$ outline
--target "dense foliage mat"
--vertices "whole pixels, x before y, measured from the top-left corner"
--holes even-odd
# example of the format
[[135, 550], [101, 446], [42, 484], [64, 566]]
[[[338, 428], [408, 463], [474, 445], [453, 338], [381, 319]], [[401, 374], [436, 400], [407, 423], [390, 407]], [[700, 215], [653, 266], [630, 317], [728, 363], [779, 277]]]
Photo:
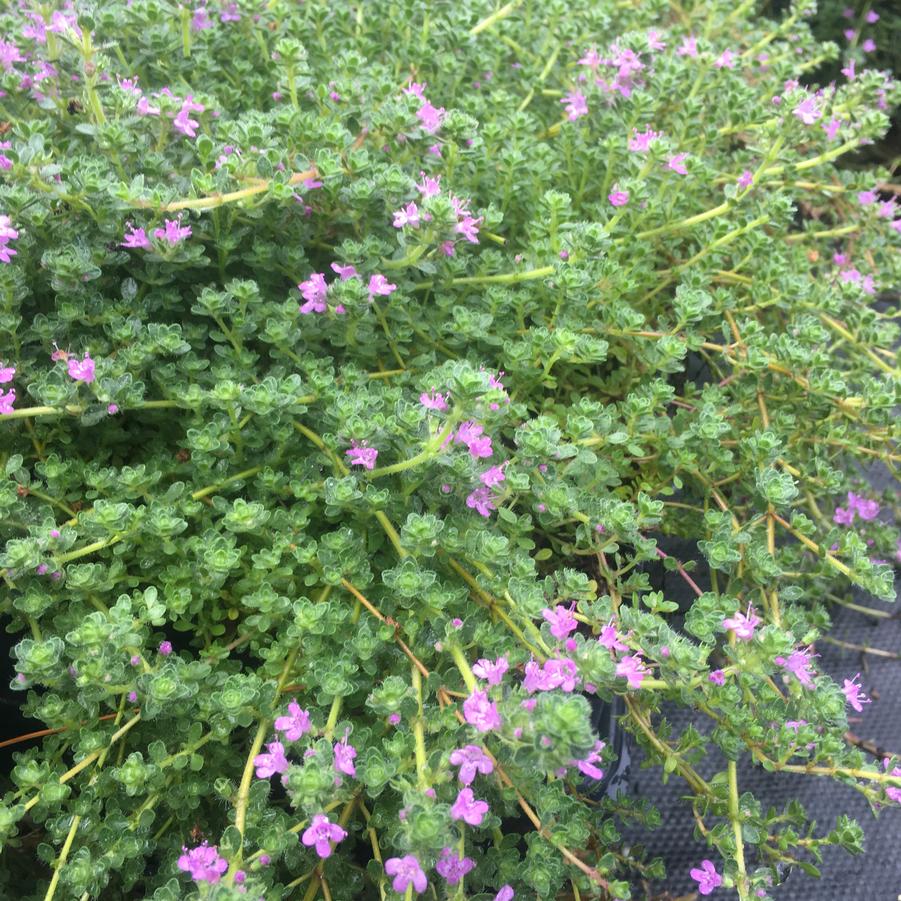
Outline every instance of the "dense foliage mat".
[[[604, 797], [591, 789], [615, 761], [592, 725], [592, 701], [622, 697], [624, 726], [665, 780], [677, 778], [710, 854], [690, 870], [700, 892], [762, 899], [792, 866], [810, 871], [826, 844], [861, 852], [862, 828], [845, 816], [814, 825], [799, 802], [768, 810], [739, 784], [737, 762], [846, 783], [878, 809], [901, 801], [901, 764], [846, 743], [847, 705], [866, 716], [866, 695], [852, 672], [841, 686], [817, 670], [815, 644], [855, 585], [890, 598], [898, 538], [858, 475], [860, 463], [897, 464], [897, 296], [871, 301], [898, 284], [901, 222], [886, 171], [835, 168], [885, 132], [899, 85], [866, 67], [862, 49], [814, 42], [803, 2], [777, 20], [755, 17], [752, 3], [367, 0], [364, 4], [246, 0], [203, 6], [113, 0], [92, 6], [5, 5], [0, 20], [0, 489], [4, 621], [14, 644], [8, 683], [38, 734], [16, 738], [0, 813], [3, 891], [15, 898], [339, 898], [624, 898], [664, 869], [619, 834], [658, 822], [651, 798]], [[665, 700], [705, 715], [711, 730], [672, 730], [660, 710]], [[689, 610], [651, 586], [661, 566], [691, 587]], [[798, 82], [828, 59], [841, 63], [841, 79], [817, 91]], [[729, 762], [712, 778], [700, 763], [714, 745]], [[660, 544], [676, 537], [689, 549], [679, 558]]]

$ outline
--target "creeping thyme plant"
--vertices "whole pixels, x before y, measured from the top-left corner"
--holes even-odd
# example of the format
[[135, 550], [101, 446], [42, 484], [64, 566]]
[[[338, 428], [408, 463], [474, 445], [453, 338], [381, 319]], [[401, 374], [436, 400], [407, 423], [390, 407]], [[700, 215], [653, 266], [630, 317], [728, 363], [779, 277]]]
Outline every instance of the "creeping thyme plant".
[[[629, 854], [621, 830], [658, 822], [652, 800], [591, 790], [616, 761], [593, 724], [591, 704], [621, 696], [623, 725], [664, 779], [679, 778], [707, 852], [691, 871], [701, 894], [765, 899], [790, 866], [813, 867], [825, 845], [861, 851], [862, 829], [846, 817], [812, 825], [798, 803], [770, 811], [740, 785], [737, 763], [839, 782], [890, 814], [901, 799], [901, 759], [874, 759], [844, 741], [848, 706], [867, 714], [865, 688], [850, 672], [843, 686], [818, 671], [815, 644], [854, 587], [891, 599], [897, 536], [885, 514], [893, 502], [865, 488], [863, 465], [897, 466], [897, 306], [901, 220], [888, 171], [836, 167], [885, 132], [900, 89], [858, 49], [813, 41], [806, 1], [771, 19], [734, 0], [516, 0], [509, 2], [218, 0], [194, 6], [151, 0], [58, 6], [23, 0], [0, 13], [0, 462], [4, 625], [12, 637], [8, 682], [38, 734], [16, 744], [0, 808], [4, 893], [23, 899], [232, 898], [627, 898], [664, 865]], [[662, 567], [681, 575], [696, 597], [687, 611], [650, 586]], [[673, 731], [665, 712], [687, 707], [710, 728]], [[804, 79], [831, 60], [844, 75], [823, 88]], [[680, 560], [660, 546], [666, 536], [690, 540], [697, 553]]]

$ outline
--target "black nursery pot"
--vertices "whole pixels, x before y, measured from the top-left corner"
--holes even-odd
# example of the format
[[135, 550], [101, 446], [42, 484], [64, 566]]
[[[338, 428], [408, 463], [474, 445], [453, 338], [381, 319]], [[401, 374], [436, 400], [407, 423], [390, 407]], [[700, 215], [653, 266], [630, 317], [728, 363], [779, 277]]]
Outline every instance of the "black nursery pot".
[[592, 711], [592, 726], [599, 739], [605, 743], [605, 750], [612, 750], [616, 757], [615, 762], [603, 768], [604, 776], [601, 780], [586, 779], [583, 785], [583, 793], [593, 800], [599, 801], [606, 797], [616, 799], [630, 790], [631, 760], [627, 735], [619, 723], [619, 719], [625, 712], [625, 703], [621, 697], [615, 695], [610, 703], [592, 695], [587, 695]]

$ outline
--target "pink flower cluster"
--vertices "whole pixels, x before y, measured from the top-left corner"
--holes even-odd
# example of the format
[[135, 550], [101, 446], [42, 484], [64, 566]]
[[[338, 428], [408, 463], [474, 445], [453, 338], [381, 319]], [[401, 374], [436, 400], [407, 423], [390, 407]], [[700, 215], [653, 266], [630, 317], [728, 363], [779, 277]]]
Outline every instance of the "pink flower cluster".
[[11, 218], [7, 215], [0, 215], [0, 262], [7, 263], [11, 262], [11, 258], [17, 254], [16, 250], [9, 246], [9, 242], [18, 238], [19, 234], [18, 230], [12, 227], [12, 223]]
[[[327, 309], [327, 297], [330, 285], [326, 283], [324, 273], [315, 272], [310, 275], [308, 279], [298, 284], [298, 288], [305, 301], [298, 309], [303, 316], [312, 313], [325, 313]], [[376, 296], [389, 296], [396, 290], [397, 285], [390, 283], [385, 276], [379, 273], [371, 275], [368, 284], [369, 301], [372, 302]], [[358, 272], [353, 265], [334, 262], [330, 266], [341, 282], [360, 277]], [[342, 314], [346, 312], [344, 306], [340, 304], [335, 307], [336, 314]]]
[[[192, 139], [196, 137], [199, 122], [191, 118], [192, 113], [205, 111], [205, 106], [194, 100], [193, 95], [188, 94], [183, 98], [177, 97], [167, 86], [151, 95], [155, 98], [165, 97], [170, 101], [172, 106], [179, 105], [178, 111], [173, 114], [173, 129]], [[117, 78], [119, 89], [137, 98], [135, 110], [140, 116], [159, 116], [163, 113], [161, 106], [155, 105], [151, 102], [138, 85], [138, 77], [132, 78]]]
[[217, 847], [205, 842], [192, 849], [182, 847], [182, 853], [177, 862], [178, 868], [184, 872], [188, 872], [193, 880], [198, 883], [217, 884], [228, 868], [228, 862], [223, 858], [219, 856]]
[[[13, 411], [13, 405], [16, 399], [16, 393], [14, 388], [11, 388], [5, 392], [0, 388], [0, 415], [10, 415]], [[15, 375], [17, 369], [13, 366], [4, 366], [0, 363], [0, 384], [7, 384], [11, 382]]]
[[755, 613], [750, 604], [746, 615], [738, 611], [732, 617], [726, 618], [722, 621], [722, 628], [731, 631], [739, 641], [748, 641], [752, 639], [754, 634], [755, 629], [762, 621]]
[[[160, 241], [164, 241], [171, 246], [175, 246], [191, 236], [192, 230], [190, 226], [182, 226], [179, 218], [174, 220], [165, 220], [164, 228], [156, 228], [153, 232], [153, 237]], [[144, 228], [134, 226], [128, 222], [127, 227], [129, 231], [124, 236], [124, 240], [120, 246], [135, 249], [152, 249], [152, 244]]]
[[848, 527], [854, 523], [856, 515], [863, 521], [872, 521], [877, 517], [880, 511], [880, 506], [877, 501], [859, 496], [852, 492], [847, 492], [847, 504], [845, 508], [838, 506], [834, 510], [833, 521], [837, 524]]
[[444, 108], [436, 108], [428, 101], [424, 94], [427, 83], [412, 82], [402, 91], [406, 95], [416, 97], [421, 103], [416, 115], [423, 130], [428, 134], [434, 134], [440, 127], [446, 112]]

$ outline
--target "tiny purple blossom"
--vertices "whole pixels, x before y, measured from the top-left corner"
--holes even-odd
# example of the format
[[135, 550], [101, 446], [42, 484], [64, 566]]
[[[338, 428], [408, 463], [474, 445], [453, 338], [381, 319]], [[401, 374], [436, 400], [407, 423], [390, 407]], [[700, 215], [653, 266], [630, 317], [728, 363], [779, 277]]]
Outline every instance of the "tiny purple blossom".
[[0, 415], [10, 415], [13, 411], [13, 405], [16, 399], [16, 390], [11, 388], [8, 392], [0, 392]]
[[847, 501], [849, 509], [854, 509], [859, 517], [865, 521], [873, 521], [878, 515], [881, 507], [877, 501], [859, 496], [850, 491], [847, 496]]
[[308, 279], [298, 284], [298, 288], [305, 300], [304, 304], [300, 306], [299, 312], [304, 315], [312, 313], [324, 313], [327, 309], [326, 300], [328, 288], [322, 273], [311, 273]]
[[701, 895], [709, 895], [718, 887], [722, 884], [722, 877], [717, 872], [713, 863], [709, 860], [704, 859], [701, 863], [701, 868], [691, 868], [690, 875], [692, 879], [699, 883], [698, 890]]
[[311, 725], [308, 711], [301, 709], [296, 700], [292, 699], [288, 706], [288, 714], [276, 718], [274, 725], [276, 731], [282, 733], [288, 741], [297, 741], [305, 734], [311, 731]]
[[182, 854], [177, 861], [178, 869], [190, 873], [192, 879], [196, 882], [205, 882], [216, 885], [228, 868], [228, 861], [219, 856], [217, 846], [210, 846], [206, 842], [192, 849], [182, 847]]
[[419, 400], [421, 405], [427, 409], [439, 412], [444, 412], [448, 410], [449, 393], [444, 395], [435, 391], [434, 386], [430, 392], [424, 392], [420, 394]]
[[415, 186], [422, 196], [423, 200], [433, 196], [437, 196], [440, 192], [440, 176], [434, 177], [429, 176], [421, 170], [420, 174], [422, 181]]
[[862, 712], [863, 708], [862, 704], [871, 703], [871, 699], [866, 697], [863, 692], [862, 687], [857, 680], [861, 677], [859, 672], [851, 679], [844, 679], [842, 690], [846, 698], [848, 704], [857, 712]]
[[468, 745], [452, 751], [449, 757], [449, 762], [454, 766], [459, 766], [458, 778], [465, 787], [471, 785], [478, 773], [487, 775], [493, 772], [494, 764], [490, 757], [477, 745]]
[[335, 743], [333, 748], [334, 754], [334, 763], [335, 769], [339, 772], [350, 776], [355, 777], [356, 773], [353, 761], [357, 755], [356, 749], [351, 745], [347, 743], [347, 735], [341, 742]]
[[359, 274], [354, 266], [349, 264], [345, 265], [334, 262], [331, 264], [331, 268], [339, 277], [340, 281], [345, 281], [353, 277], [358, 277]]
[[616, 675], [627, 679], [628, 688], [631, 690], [639, 689], [643, 681], [650, 673], [639, 655], [630, 655], [624, 657], [617, 663], [616, 670]]
[[715, 68], [720, 69], [726, 68], [731, 69], [735, 68], [736, 62], [736, 57], [732, 50], [726, 49], [715, 61], [713, 65]]
[[513, 889], [509, 884], [505, 884], [497, 893], [492, 901], [511, 901], [515, 897], [515, 893]]
[[638, 132], [633, 129], [633, 133], [628, 142], [628, 150], [632, 152], [645, 152], [649, 150], [652, 142], [661, 136], [660, 133], [654, 131], [649, 127], [643, 132]]
[[377, 273], [371, 276], [368, 286], [369, 297], [371, 301], [375, 296], [388, 296], [396, 290], [397, 286], [396, 284], [389, 283], [385, 276]]
[[694, 58], [698, 56], [697, 44], [697, 40], [694, 36], [690, 35], [683, 39], [683, 41], [679, 48], [677, 48], [677, 55]]
[[467, 857], [460, 858], [457, 853], [449, 847], [444, 847], [435, 866], [436, 871], [447, 881], [448, 885], [456, 885], [468, 873], [475, 867], [475, 861]]
[[745, 189], [749, 188], [753, 183], [753, 173], [749, 170], [745, 169], [741, 174], [737, 180], [737, 183], [740, 188]]
[[475, 489], [466, 497], [466, 506], [475, 510], [483, 517], [489, 517], [492, 511], [497, 509], [495, 504], [490, 494], [490, 489], [484, 486], [480, 486]]
[[162, 656], [169, 656], [173, 651], [173, 647], [170, 641], [165, 640], [160, 643], [158, 649], [158, 653]]
[[426, 876], [421, 867], [417, 858], [413, 855], [408, 854], [401, 858], [390, 858], [385, 861], [384, 867], [386, 874], [393, 877], [392, 886], [395, 892], [403, 895], [410, 885], [418, 893], [425, 891], [428, 881]]
[[13, 366], [6, 367], [0, 364], [0, 384], [6, 384], [13, 380], [16, 370], [17, 369]]
[[804, 125], [812, 125], [824, 115], [817, 105], [815, 98], [811, 97], [807, 97], [793, 109], [793, 113]]
[[725, 685], [725, 673], [720, 668], [711, 672], [708, 677], [708, 681], [719, 686]]
[[564, 97], [559, 101], [566, 105], [565, 110], [569, 121], [575, 121], [581, 117], [585, 116], [589, 113], [585, 96], [579, 92], [574, 91]]
[[416, 115], [420, 122], [424, 131], [429, 134], [434, 134], [440, 127], [445, 115], [445, 111], [444, 107], [436, 108], [427, 99], [417, 111]]
[[500, 656], [493, 662], [485, 658], [481, 658], [473, 666], [473, 673], [480, 678], [485, 680], [490, 685], [497, 685], [501, 683], [504, 675], [509, 670], [509, 664], [505, 656]]
[[878, 190], [872, 189], [874, 190], [866, 190], [857, 193], [857, 199], [860, 205], [864, 206], [874, 204], [879, 198]]
[[408, 225], [413, 228], [419, 228], [420, 224], [420, 215], [416, 203], [412, 201], [405, 206], [394, 212], [393, 227], [400, 229]]
[[337, 824], [331, 823], [328, 817], [323, 814], [316, 814], [313, 818], [310, 825], [303, 833], [301, 840], [306, 847], [314, 847], [317, 854], [321, 859], [329, 858], [333, 850], [331, 842], [337, 843], [341, 841], [347, 836], [347, 831]]
[[568, 635], [578, 627], [578, 623], [572, 614], [576, 604], [572, 604], [569, 609], [557, 604], [553, 610], [546, 608], [542, 611], [542, 615], [545, 620], [551, 624], [550, 632], [555, 637], [561, 640], [565, 639]]
[[868, 38], [862, 42], [861, 46], [861, 50], [865, 53], [871, 53], [876, 50], [877, 46], [874, 40], [870, 38]]
[[190, 226], [181, 226], [179, 220], [165, 220], [165, 228], [158, 228], [154, 230], [153, 234], [155, 238], [165, 241], [174, 246], [192, 235], [192, 230]]
[[82, 381], [89, 384], [95, 380], [95, 362], [86, 351], [81, 362], [74, 357], [67, 359], [67, 371], [69, 376], [76, 381]]
[[286, 772], [289, 765], [283, 745], [278, 741], [274, 741], [266, 745], [267, 752], [256, 755], [253, 762], [258, 779], [267, 779], [276, 773], [281, 774]]
[[377, 449], [352, 441], [352, 447], [344, 452], [348, 456], [351, 465], [360, 465], [369, 470], [374, 469], [376, 460], [378, 453]]
[[463, 712], [466, 722], [481, 732], [488, 732], [501, 727], [501, 719], [494, 702], [490, 701], [486, 691], [475, 691], [463, 702]]
[[608, 196], [608, 200], [612, 206], [617, 207], [625, 206], [629, 201], [630, 194], [626, 191], [618, 190], [613, 190]]
[[504, 464], [492, 467], [480, 474], [479, 479], [486, 487], [490, 488], [503, 482], [506, 478], [504, 471]]
[[811, 662], [812, 655], [809, 648], [805, 649], [794, 649], [787, 659], [781, 656], [774, 657], [774, 662], [778, 665], [783, 667], [795, 676], [802, 685], [809, 688], [813, 686], [812, 676], [814, 671]]
[[747, 615], [737, 611], [733, 616], [722, 621], [722, 627], [733, 632], [738, 640], [747, 641], [753, 637], [756, 626], [763, 621], [754, 613], [753, 608], [749, 606]]
[[680, 153], [670, 158], [667, 164], [668, 168], [681, 175], [687, 175], [688, 171], [684, 163], [685, 159], [688, 157], [688, 153]]
[[623, 651], [628, 650], [628, 646], [622, 642], [613, 620], [612, 620], [602, 627], [600, 636], [598, 638], [598, 643], [604, 647], [616, 651]]
[[125, 240], [119, 245], [129, 248], [146, 249], [151, 247], [150, 239], [147, 236], [144, 228], [139, 228], [129, 225], [128, 227], [130, 231], [124, 235]]
[[480, 826], [489, 809], [489, 804], [483, 800], [476, 799], [471, 788], [466, 787], [461, 789], [450, 811], [451, 819], [456, 820], [462, 820], [470, 826]]

